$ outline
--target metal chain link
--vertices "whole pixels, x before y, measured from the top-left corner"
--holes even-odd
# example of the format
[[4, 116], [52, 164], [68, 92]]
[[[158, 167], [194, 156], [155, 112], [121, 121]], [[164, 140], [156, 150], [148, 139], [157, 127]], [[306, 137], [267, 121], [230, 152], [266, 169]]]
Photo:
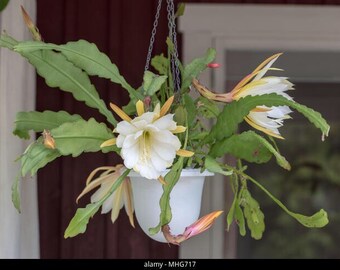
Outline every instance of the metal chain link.
[[177, 39], [177, 35], [176, 30], [174, 1], [172, 0], [167, 0], [168, 23], [169, 33], [169, 37], [173, 44], [174, 48], [174, 50], [171, 57], [171, 69], [173, 76], [175, 92], [180, 90], [180, 84], [179, 65], [178, 52]]
[[153, 29], [151, 33], [151, 36], [148, 51], [147, 57], [145, 65], [144, 71], [147, 71], [149, 68], [150, 63], [153, 49], [154, 41], [155, 41], [155, 37], [157, 30], [158, 23], [160, 14], [160, 12], [162, 4], [162, 0], [158, 0], [158, 4], [156, 13], [155, 18], [153, 25]]
[[[173, 76], [174, 88], [175, 92], [180, 90], [180, 82], [179, 61], [178, 56], [177, 35], [176, 30], [174, 0], [167, 0], [167, 14], [169, 33], [169, 37], [172, 43], [173, 43], [174, 49], [171, 55], [171, 72]], [[158, 0], [158, 4], [152, 31], [151, 34], [150, 42], [145, 66], [144, 71], [148, 71], [152, 55], [153, 47], [157, 30], [158, 23], [162, 4], [162, 0]]]

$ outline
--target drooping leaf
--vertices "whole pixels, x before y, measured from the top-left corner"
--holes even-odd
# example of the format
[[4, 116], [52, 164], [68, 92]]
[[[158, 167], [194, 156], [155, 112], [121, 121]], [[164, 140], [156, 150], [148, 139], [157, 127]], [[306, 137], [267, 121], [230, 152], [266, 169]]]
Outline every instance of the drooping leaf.
[[236, 206], [238, 202], [238, 196], [239, 192], [238, 188], [239, 184], [238, 175], [236, 174], [234, 174], [230, 177], [232, 190], [234, 194], [233, 200], [228, 213], [227, 216], [227, 230], [229, 231], [230, 226], [232, 223], [235, 217], [235, 212]]
[[207, 170], [214, 173], [218, 173], [227, 176], [229, 176], [233, 174], [233, 171], [225, 171], [215, 159], [209, 156], [208, 155], [205, 159], [205, 163], [204, 165]]
[[244, 217], [243, 212], [240, 206], [240, 202], [238, 199], [235, 204], [235, 209], [234, 214], [236, 222], [239, 228], [239, 231], [241, 236], [245, 236], [246, 235], [245, 222], [245, 221]]
[[271, 157], [271, 152], [261, 144], [253, 131], [243, 132], [244, 133], [234, 135], [229, 138], [223, 140], [215, 143], [208, 154], [215, 158], [223, 156], [225, 154], [230, 154], [238, 158], [243, 159], [250, 162], [260, 163], [264, 163], [269, 161]]
[[189, 64], [185, 66], [183, 74], [182, 85], [182, 90], [187, 89], [191, 84], [191, 82], [193, 78], [198, 76], [204, 69], [206, 69], [207, 65], [215, 59], [216, 52], [213, 48], [209, 48], [206, 53], [202, 58], [197, 58], [194, 60]]
[[92, 118], [87, 121], [83, 120], [79, 120], [75, 122], [69, 123], [65, 123], [60, 126], [56, 128], [51, 130], [51, 134], [55, 141], [56, 149], [63, 155], [71, 155], [74, 157], [78, 156], [84, 152], [96, 152], [101, 151], [105, 153], [106, 152], [112, 151], [112, 147], [107, 147], [101, 148], [100, 145], [105, 141], [114, 138], [111, 130], [107, 128], [105, 124], [97, 122]]
[[79, 40], [74, 42], [69, 42], [63, 45], [58, 45], [49, 43], [37, 42], [32, 41], [22, 42], [16, 46], [15, 45], [15, 50], [21, 53], [29, 52], [33, 52], [39, 50], [53, 50], [60, 51], [71, 62], [76, 66], [84, 70], [88, 74], [92, 76], [97, 76], [108, 79], [115, 83], [119, 84], [125, 89], [129, 92], [130, 96], [140, 100], [141, 96], [137, 91], [131, 87], [120, 73], [116, 65], [112, 63], [108, 56], [100, 51], [94, 43], [91, 43], [85, 40]]
[[[81, 101], [85, 102], [87, 106], [98, 109], [107, 119], [111, 124], [115, 125], [117, 122], [110, 111], [106, 106], [103, 100], [99, 97], [98, 93], [86, 73], [66, 59], [66, 57], [60, 53], [57, 53], [51, 50], [21, 50], [17, 46], [19, 45], [8, 45], [8, 40], [6, 37], [0, 45], [6, 41], [6, 46], [20, 52], [20, 54], [28, 60], [36, 69], [39, 75], [42, 76], [50, 87], [57, 87], [64, 91], [72, 93], [75, 99]], [[32, 44], [45, 44], [37, 41], [31, 41]]]
[[188, 124], [189, 126], [193, 126], [195, 123], [195, 121], [194, 121], [197, 115], [197, 112], [195, 104], [193, 100], [188, 94], [184, 94], [183, 98], [184, 98], [185, 107], [187, 111], [187, 118]]
[[167, 224], [171, 221], [172, 217], [171, 209], [170, 204], [170, 194], [173, 188], [179, 180], [180, 176], [183, 166], [183, 157], [180, 157], [176, 163], [174, 164], [169, 172], [165, 177], [166, 185], [163, 185], [163, 193], [160, 200], [160, 205], [161, 211], [160, 216], [160, 220], [159, 224], [155, 227], [149, 229], [149, 233], [152, 235], [158, 233], [162, 226]]
[[322, 209], [318, 211], [318, 212], [311, 216], [307, 216], [292, 212], [279, 200], [272, 195], [267, 189], [254, 179], [248, 176], [247, 177], [248, 179], [263, 191], [278, 205], [289, 215], [296, 219], [296, 220], [304, 226], [310, 228], [319, 228], [323, 227], [328, 224], [328, 216], [326, 211]]
[[15, 180], [12, 186], [12, 202], [15, 207], [19, 213], [21, 213], [21, 209], [20, 186], [20, 179], [19, 174], [15, 179]]
[[254, 96], [249, 96], [240, 99], [229, 104], [225, 106], [223, 110], [219, 115], [216, 123], [212, 128], [210, 134], [205, 138], [204, 142], [207, 143], [215, 141], [219, 141], [225, 138], [227, 138], [236, 133], [239, 124], [243, 121], [244, 117], [248, 115], [251, 110], [258, 106], [264, 105], [269, 107], [286, 105], [298, 111], [302, 114], [322, 132], [322, 138], [324, 135], [328, 136], [329, 130], [330, 128], [325, 119], [321, 115], [321, 114], [303, 105], [299, 104], [280, 95], [274, 94], [264, 94], [266, 95]]
[[89, 221], [99, 209], [101, 205], [105, 202], [106, 199], [110, 197], [113, 192], [121, 185], [123, 181], [130, 171], [131, 170], [126, 170], [113, 184], [109, 191], [102, 199], [95, 203], [91, 203], [89, 204], [84, 208], [78, 208], [74, 216], [71, 220], [68, 226], [65, 231], [64, 235], [64, 239], [65, 238], [73, 237], [86, 231], [87, 225]]
[[161, 55], [157, 55], [152, 58], [151, 60], [151, 64], [159, 73], [159, 74], [163, 75], [167, 75], [169, 66], [168, 61], [168, 60], [162, 53]]
[[257, 240], [258, 240], [262, 238], [263, 233], [265, 229], [264, 216], [263, 212], [262, 212], [258, 203], [255, 199], [253, 199], [250, 193], [246, 188], [245, 190], [243, 190], [241, 199], [242, 201], [242, 205], [244, 209], [244, 215], [246, 219], [248, 227], [251, 232], [252, 239], [253, 238]]
[[150, 96], [154, 95], [161, 87], [165, 82], [167, 78], [167, 76], [166, 75], [162, 75], [160, 76], [153, 73], [149, 71], [145, 71], [143, 79], [143, 83], [144, 93], [145, 95]]
[[12, 50], [14, 50], [14, 45], [15, 47], [18, 43], [18, 41], [13, 38], [5, 33], [3, 33], [2, 35], [1, 33], [0, 40], [0, 47], [2, 47]]
[[87, 204], [85, 208], [78, 208], [74, 216], [70, 222], [70, 223], [66, 229], [64, 234], [64, 238], [66, 238], [73, 237], [86, 231], [87, 225], [89, 221], [99, 209], [101, 205], [101, 203], [97, 202], [98, 203], [93, 203]]
[[59, 126], [64, 123], [69, 122], [73, 122], [82, 119], [81, 115], [74, 114], [76, 115], [71, 115], [64, 111], [60, 111], [56, 112], [50, 111], [39, 112], [35, 111], [29, 112], [21, 112], [17, 113], [16, 118], [14, 123], [15, 127], [13, 134], [18, 136], [24, 139], [29, 139], [30, 137], [28, 131], [32, 130], [36, 132], [41, 132], [45, 129], [50, 130]]
[[61, 155], [58, 150], [54, 149], [47, 148], [43, 145], [41, 136], [38, 140], [29, 145], [24, 153], [21, 157], [21, 176], [24, 176], [29, 173], [31, 176], [35, 175], [38, 170], [43, 167], [50, 162], [61, 156]]
[[196, 100], [196, 105], [197, 109], [200, 114], [201, 115], [206, 118], [215, 118], [220, 114], [220, 110], [217, 105], [216, 102], [214, 102], [202, 96]]
[[276, 150], [266, 139], [252, 131], [248, 131], [240, 134], [232, 135], [232, 136], [221, 141], [216, 142], [211, 149], [209, 153], [212, 157], [220, 157], [226, 154], [230, 154], [238, 158], [244, 159], [249, 162], [262, 163], [268, 162], [273, 154], [276, 158], [278, 164], [284, 168], [290, 171], [290, 165], [286, 159], [279, 153]]

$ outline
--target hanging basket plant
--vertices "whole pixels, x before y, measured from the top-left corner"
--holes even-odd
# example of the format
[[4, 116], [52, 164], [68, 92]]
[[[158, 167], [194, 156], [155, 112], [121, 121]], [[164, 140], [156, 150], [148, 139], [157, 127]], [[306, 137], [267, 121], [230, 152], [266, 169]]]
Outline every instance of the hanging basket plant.
[[[246, 224], [253, 238], [260, 239], [265, 229], [264, 216], [258, 203], [251, 195], [247, 185], [253, 184], [265, 193], [289, 215], [306, 227], [319, 229], [328, 223], [327, 213], [322, 209], [310, 217], [292, 212], [259, 182], [248, 175], [242, 161], [261, 164], [269, 162], [272, 157], [282, 169], [289, 170], [290, 166], [277, 147], [274, 141], [283, 139], [280, 130], [292, 111], [296, 110], [307, 118], [322, 134], [322, 139], [328, 135], [330, 127], [319, 113], [294, 101], [290, 94], [293, 84], [285, 77], [265, 75], [268, 71], [283, 72], [273, 65], [282, 54], [272, 55], [241, 80], [230, 92], [216, 93], [207, 88], [198, 78], [207, 68], [218, 68], [219, 64], [214, 63], [216, 51], [210, 47], [205, 55], [185, 65], [178, 60], [175, 18], [184, 11], [183, 4], [175, 15], [173, 1], [167, 0], [169, 30], [167, 55], [152, 56], [153, 47], [162, 1], [159, 0], [143, 77], [143, 84], [135, 90], [122, 76], [117, 67], [96, 45], [85, 40], [79, 40], [60, 45], [43, 42], [39, 32], [24, 11], [24, 19], [33, 36], [33, 41], [18, 41], [6, 34], [1, 34], [0, 45], [19, 54], [35, 67], [38, 73], [50, 87], [70, 93], [75, 99], [100, 112], [107, 120], [103, 124], [93, 118], [85, 119], [81, 116], [63, 111], [19, 112], [16, 117], [14, 134], [22, 139], [28, 139], [31, 131], [41, 134], [26, 150], [20, 158], [21, 167], [20, 176], [35, 175], [38, 170], [59, 157], [71, 155], [75, 158], [85, 152], [101, 152], [108, 155], [116, 153], [122, 157], [123, 164], [101, 167], [91, 172], [77, 201], [85, 194], [92, 192], [91, 200], [85, 208], [79, 208], [65, 230], [65, 239], [85, 232], [88, 222], [97, 212], [110, 213], [113, 223], [117, 219], [120, 209], [124, 207], [129, 217], [131, 225], [135, 228], [134, 215], [146, 234], [158, 241], [178, 244], [210, 228], [216, 218], [222, 214], [221, 208], [199, 219], [202, 189], [205, 175], [220, 174], [230, 183], [234, 194], [232, 205], [226, 214], [227, 228], [234, 222], [238, 224], [241, 235], [246, 235]], [[96, 75], [118, 85], [129, 94], [130, 102], [121, 108], [116, 105], [117, 101], [102, 100], [89, 78]], [[13, 203], [20, 210], [19, 177], [13, 185]], [[231, 155], [238, 161], [236, 166], [223, 162], [224, 155]], [[249, 124], [249, 130], [239, 133], [238, 126], [244, 121]], [[149, 71], [150, 62], [157, 73]], [[207, 119], [213, 124], [207, 127]]]

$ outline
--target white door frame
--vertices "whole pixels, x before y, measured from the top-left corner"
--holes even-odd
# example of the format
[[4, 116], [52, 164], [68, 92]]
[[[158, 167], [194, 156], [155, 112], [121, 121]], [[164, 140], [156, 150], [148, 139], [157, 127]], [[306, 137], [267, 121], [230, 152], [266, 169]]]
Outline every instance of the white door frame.
[[[227, 56], [226, 51], [235, 49], [256, 50], [301, 51], [319, 50], [340, 52], [340, 6], [316, 6], [310, 5], [306, 6], [286, 5], [212, 4], [186, 4], [186, 10], [185, 15], [179, 19], [179, 29], [183, 36], [183, 62], [187, 63], [197, 57], [202, 56], [209, 47], [215, 48], [217, 52], [216, 61], [222, 63], [221, 68], [207, 71], [200, 76], [200, 80], [217, 91], [225, 92]], [[237, 231], [226, 233], [225, 218], [219, 218], [214, 227], [207, 232], [183, 244], [180, 248], [180, 258], [232, 258], [236, 256], [236, 247]], [[202, 206], [202, 215], [214, 210], [225, 209], [227, 194], [227, 181], [223, 181], [223, 177], [217, 176], [206, 180]], [[303, 62], [300, 67], [303, 68]]]

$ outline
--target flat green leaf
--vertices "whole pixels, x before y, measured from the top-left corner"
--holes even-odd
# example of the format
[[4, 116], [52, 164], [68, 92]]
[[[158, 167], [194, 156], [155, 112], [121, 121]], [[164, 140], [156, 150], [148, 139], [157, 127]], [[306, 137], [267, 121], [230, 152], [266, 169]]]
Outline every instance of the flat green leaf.
[[15, 47], [18, 43], [19, 42], [5, 33], [3, 34], [1, 34], [0, 39], [0, 47], [2, 47], [12, 50], [14, 50], [14, 45]]
[[216, 103], [216, 102], [210, 100], [202, 96], [196, 100], [196, 106], [199, 113], [201, 115], [206, 118], [216, 118], [220, 113], [221, 112]]
[[105, 152], [112, 151], [111, 147], [107, 147], [101, 148], [100, 146], [103, 142], [114, 137], [111, 130], [107, 128], [105, 124], [97, 122], [92, 118], [87, 121], [83, 120], [79, 120], [75, 122], [69, 123], [65, 123], [60, 126], [56, 128], [51, 130], [51, 134], [55, 141], [56, 149], [63, 155], [71, 155], [74, 157], [78, 156], [84, 152], [96, 152], [100, 151]]
[[212, 157], [220, 157], [226, 154], [230, 154], [238, 158], [243, 159], [249, 162], [259, 163], [263, 163], [268, 162], [273, 154], [276, 158], [278, 164], [284, 168], [290, 171], [290, 165], [286, 159], [279, 153], [276, 150], [266, 139], [252, 131], [248, 131], [240, 134], [232, 135], [232, 136], [221, 141], [215, 143], [211, 149], [209, 153]]
[[278, 205], [289, 215], [294, 218], [300, 223], [304, 226], [310, 228], [319, 228], [323, 227], [328, 224], [328, 216], [326, 211], [322, 209], [318, 211], [318, 212], [311, 216], [307, 216], [292, 212], [279, 200], [272, 195], [269, 191], [254, 179], [248, 176], [247, 175], [247, 179], [248, 179], [263, 191]]
[[151, 60], [151, 64], [159, 73], [159, 74], [163, 75], [167, 75], [169, 67], [168, 59], [162, 54], [161, 55], [157, 55], [152, 58]]
[[167, 224], [171, 221], [172, 217], [171, 209], [170, 204], [170, 194], [173, 188], [179, 180], [183, 166], [183, 157], [180, 157], [178, 160], [172, 167], [165, 177], [166, 185], [163, 185], [163, 193], [160, 200], [160, 205], [161, 211], [160, 216], [160, 220], [159, 224], [155, 227], [149, 229], [149, 234], [153, 235], [159, 232], [162, 226]]
[[[21, 50], [16, 45], [14, 49], [17, 51], [31, 63], [36, 69], [39, 75], [45, 78], [46, 83], [51, 87], [57, 87], [64, 91], [72, 93], [75, 99], [84, 102], [87, 106], [98, 109], [107, 119], [111, 124], [115, 125], [117, 122], [110, 111], [106, 106], [104, 101], [99, 97], [98, 93], [86, 73], [69, 61], [61, 53], [57, 53], [51, 50]], [[30, 43], [39, 44], [43, 44], [45, 43], [31, 41]]]
[[64, 236], [65, 240], [67, 238], [76, 236], [76, 235], [84, 233], [86, 231], [87, 225], [89, 221], [99, 209], [101, 205], [101, 203], [97, 202], [98, 203], [93, 203], [87, 204], [85, 208], [78, 208], [74, 216], [71, 220], [68, 226], [65, 231]]
[[208, 64], [214, 60], [216, 55], [216, 51], [214, 49], [210, 48], [209, 48], [206, 53], [202, 58], [197, 58], [194, 60], [189, 64], [185, 66], [183, 74], [182, 85], [182, 90], [186, 89], [191, 85], [192, 79], [197, 77], [202, 71], [206, 69], [207, 65]]
[[230, 154], [238, 158], [243, 159], [249, 162], [260, 163], [264, 163], [269, 161], [271, 157], [272, 153], [265, 147], [261, 143], [256, 135], [253, 131], [243, 132], [244, 133], [234, 135], [228, 138], [221, 141], [215, 143], [211, 149], [209, 153], [212, 157], [220, 157], [226, 154]]
[[298, 111], [306, 117], [309, 121], [315, 125], [315, 127], [320, 129], [322, 133], [322, 139], [325, 135], [328, 136], [330, 128], [325, 119], [321, 115], [321, 114], [303, 105], [299, 104], [280, 95], [274, 94], [265, 94], [267, 95], [253, 96], [249, 96], [240, 99], [229, 104], [225, 106], [223, 110], [219, 115], [216, 123], [212, 128], [210, 134], [205, 138], [204, 143], [223, 140], [225, 138], [227, 138], [236, 133], [239, 124], [243, 121], [244, 117], [248, 115], [251, 110], [258, 106], [264, 105], [269, 107], [286, 105]]
[[187, 111], [187, 117], [188, 117], [187, 121], [189, 125], [189, 126], [193, 126], [195, 124], [195, 120], [197, 113], [196, 107], [194, 101], [191, 96], [187, 95], [189, 94], [185, 94], [183, 95], [185, 107]]
[[259, 206], [258, 202], [254, 199], [252, 197], [248, 190], [244, 189], [242, 193], [241, 199], [242, 201], [242, 205], [244, 209], [244, 215], [246, 219], [249, 230], [250, 228], [252, 238], [256, 239], [257, 240], [261, 239], [264, 231], [265, 230], [264, 215]]
[[185, 9], [185, 3], [180, 3], [178, 6], [177, 10], [175, 14], [175, 18], [177, 18], [184, 15]]
[[167, 76], [166, 75], [162, 75], [160, 76], [153, 73], [149, 71], [145, 71], [143, 79], [143, 83], [144, 93], [145, 95], [150, 96], [154, 95], [160, 89], [163, 84], [167, 80]]
[[236, 222], [239, 228], [239, 231], [241, 236], [245, 236], [246, 235], [245, 222], [244, 215], [242, 209], [241, 209], [239, 200], [237, 200], [235, 205], [235, 209], [234, 214]]
[[29, 173], [30, 173], [31, 176], [35, 175], [38, 170], [43, 167], [50, 162], [61, 156], [61, 155], [58, 150], [46, 148], [43, 144], [41, 136], [38, 140], [29, 145], [22, 156], [21, 157], [21, 175], [24, 176]]
[[126, 170], [113, 184], [109, 191], [102, 199], [95, 203], [88, 204], [85, 208], [78, 208], [74, 216], [71, 220], [68, 226], [65, 231], [64, 235], [64, 239], [65, 238], [73, 237], [86, 231], [87, 225], [89, 221], [99, 209], [100, 207], [111, 195], [121, 184], [130, 171], [131, 170]]
[[225, 171], [215, 159], [209, 156], [208, 155], [205, 159], [205, 163], [204, 165], [207, 170], [214, 173], [218, 173], [227, 176], [229, 176], [233, 174], [233, 171]]
[[82, 119], [81, 115], [74, 114], [76, 115], [71, 115], [64, 111], [55, 112], [51, 111], [38, 112], [36, 111], [32, 111], [30, 112], [20, 112], [16, 114], [16, 118], [14, 123], [15, 127], [13, 134], [18, 136], [24, 139], [29, 139], [30, 137], [28, 131], [32, 130], [36, 132], [41, 132], [45, 129], [50, 130], [59, 126], [64, 123], [69, 122], [73, 122]]
[[[227, 215], [227, 230], [229, 231], [230, 226], [232, 223], [235, 217], [235, 212], [236, 204], [238, 203], [239, 187], [239, 181], [238, 176], [237, 174], [233, 174], [230, 178], [231, 187], [234, 194], [233, 202], [232, 203], [230, 207], [229, 211]], [[242, 189], [241, 190], [242, 192]]]
[[19, 213], [21, 213], [20, 200], [21, 202], [20, 193], [20, 179], [19, 174], [15, 179], [15, 180], [12, 186], [12, 202], [15, 207]]
[[85, 40], [79, 40], [74, 42], [69, 42], [63, 45], [58, 45], [50, 43], [47, 43], [32, 41], [23, 42], [15, 46], [15, 50], [21, 53], [32, 52], [39, 50], [53, 50], [60, 51], [71, 62], [76, 66], [84, 70], [88, 74], [93, 76], [97, 76], [111, 80], [114, 83], [120, 84], [122, 87], [128, 91], [131, 97], [135, 97], [137, 99], [141, 98], [140, 94], [128, 84], [124, 78], [120, 73], [116, 65], [112, 63], [108, 56], [104, 53], [100, 52], [96, 45]]

